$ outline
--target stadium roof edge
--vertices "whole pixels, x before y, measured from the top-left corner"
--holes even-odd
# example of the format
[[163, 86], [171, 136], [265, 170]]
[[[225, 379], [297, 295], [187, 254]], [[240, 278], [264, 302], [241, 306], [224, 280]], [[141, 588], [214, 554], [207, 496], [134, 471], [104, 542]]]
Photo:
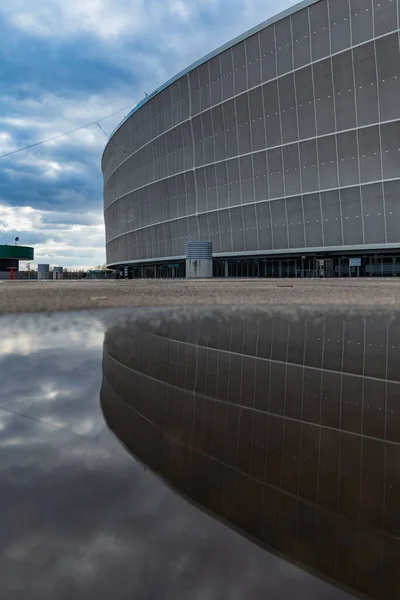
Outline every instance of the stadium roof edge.
[[175, 75], [164, 83], [138, 103], [121, 121], [113, 131], [102, 153], [102, 161], [105, 152], [112, 138], [122, 125], [138, 110], [146, 103], [183, 76], [188, 74], [199, 66], [208, 61], [219, 54], [232, 47], [256, 33], [267, 27], [276, 23], [284, 18], [312, 5], [317, 3], [322, 0], [302, 0], [302, 1], [275, 15], [257, 25], [222, 45], [203, 57], [199, 59]]

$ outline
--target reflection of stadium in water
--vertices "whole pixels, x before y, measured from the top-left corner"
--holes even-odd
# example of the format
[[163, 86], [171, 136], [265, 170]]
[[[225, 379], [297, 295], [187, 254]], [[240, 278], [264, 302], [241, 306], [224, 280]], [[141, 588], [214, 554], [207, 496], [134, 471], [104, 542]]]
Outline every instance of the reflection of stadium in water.
[[400, 594], [400, 317], [376, 312], [290, 312], [280, 311], [197, 315], [179, 320], [167, 318], [110, 328], [105, 337], [101, 403], [108, 424], [130, 451], [184, 494], [230, 524], [306, 566], [375, 598], [398, 598]]

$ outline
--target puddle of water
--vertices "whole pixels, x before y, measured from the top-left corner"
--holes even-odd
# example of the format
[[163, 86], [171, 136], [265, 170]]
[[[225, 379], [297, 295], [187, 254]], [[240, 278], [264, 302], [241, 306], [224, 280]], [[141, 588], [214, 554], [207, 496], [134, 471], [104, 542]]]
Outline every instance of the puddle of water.
[[0, 444], [1, 578], [5, 597], [82, 598], [179, 598], [318, 598], [339, 599], [361, 594], [381, 600], [400, 597], [400, 519], [398, 511], [400, 491], [400, 315], [376, 311], [304, 309], [276, 310], [193, 310], [113, 311], [0, 319], [5, 334], [0, 344]]

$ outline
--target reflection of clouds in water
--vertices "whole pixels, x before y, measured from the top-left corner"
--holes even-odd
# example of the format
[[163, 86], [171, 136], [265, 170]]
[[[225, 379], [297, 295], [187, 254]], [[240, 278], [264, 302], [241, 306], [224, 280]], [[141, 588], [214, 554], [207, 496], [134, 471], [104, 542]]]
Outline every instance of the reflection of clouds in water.
[[[0, 370], [8, 374], [0, 392], [0, 406], [3, 410], [8, 410], [34, 418], [55, 428], [63, 428], [71, 430], [80, 435], [95, 435], [104, 428], [104, 424], [97, 410], [93, 410], [98, 402], [98, 393], [101, 383], [99, 368], [104, 331], [103, 323], [95, 314], [69, 315], [57, 314], [46, 316], [0, 318], [0, 325], [4, 334], [0, 343]], [[5, 418], [0, 413], [0, 422]]]
[[92, 313], [81, 317], [74, 315], [70, 320], [65, 313], [54, 313], [49, 315], [21, 316], [0, 316], [0, 322], [2, 334], [0, 341], [0, 359], [12, 354], [17, 354], [21, 356], [27, 356], [33, 352], [49, 350], [60, 348], [65, 344], [71, 347], [84, 344], [85, 348], [98, 348], [103, 342], [103, 327], [99, 318]]

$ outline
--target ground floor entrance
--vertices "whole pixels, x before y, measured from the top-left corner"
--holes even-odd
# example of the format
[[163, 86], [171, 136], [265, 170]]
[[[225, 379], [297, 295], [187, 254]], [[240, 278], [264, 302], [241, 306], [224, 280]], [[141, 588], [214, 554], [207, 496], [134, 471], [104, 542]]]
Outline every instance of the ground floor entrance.
[[262, 258], [214, 260], [214, 277], [229, 277], [240, 278], [244, 277], [257, 278], [308, 278], [361, 277], [381, 277], [400, 276], [400, 256], [369, 255], [367, 256], [311, 257], [287, 258]]
[[[213, 258], [213, 276], [219, 278], [337, 278], [372, 277], [395, 277], [400, 276], [400, 254], [358, 254], [349, 255], [327, 255], [284, 257], [241, 257]], [[169, 279], [185, 277], [185, 260], [174, 263], [137, 265], [122, 265], [119, 270], [120, 277], [133, 279], [140, 278], [158, 278]]]

